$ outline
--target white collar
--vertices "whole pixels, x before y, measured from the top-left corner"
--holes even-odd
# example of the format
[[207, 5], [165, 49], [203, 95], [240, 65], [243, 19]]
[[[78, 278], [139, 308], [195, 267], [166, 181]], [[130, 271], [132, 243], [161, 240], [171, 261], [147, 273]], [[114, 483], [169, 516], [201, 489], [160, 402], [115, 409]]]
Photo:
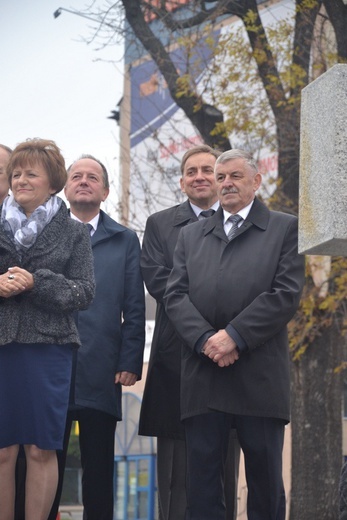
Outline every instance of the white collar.
[[[197, 217], [199, 217], [200, 213], [204, 210], [203, 209], [197, 206], [190, 201], [189, 202], [191, 207]], [[212, 209], [216, 211], [219, 207], [219, 201], [217, 201], [208, 209]]]
[[[240, 215], [244, 221], [246, 219], [249, 213], [254, 201], [254, 199], [253, 199], [250, 204], [243, 208], [237, 212], [237, 215]], [[223, 209], [224, 220], [224, 224], [228, 221], [229, 217], [233, 214]]]
[[[100, 214], [99, 212], [96, 216], [87, 223], [84, 224], [89, 224], [92, 226], [93, 230], [92, 229], [91, 234], [92, 236], [95, 232], [97, 228], [100, 216]], [[72, 213], [71, 208], [70, 210], [70, 214], [71, 218], [78, 221], [83, 223], [77, 216]]]

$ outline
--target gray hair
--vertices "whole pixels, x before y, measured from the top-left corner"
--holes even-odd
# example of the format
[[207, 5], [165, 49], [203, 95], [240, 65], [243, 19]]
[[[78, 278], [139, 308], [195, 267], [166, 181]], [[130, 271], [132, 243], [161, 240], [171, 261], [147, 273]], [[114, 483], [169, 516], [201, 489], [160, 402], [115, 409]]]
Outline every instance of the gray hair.
[[231, 160], [238, 159], [243, 159], [254, 171], [256, 174], [258, 171], [258, 166], [252, 155], [248, 152], [244, 150], [238, 149], [233, 149], [223, 152], [217, 159], [215, 165], [219, 164], [223, 164]]

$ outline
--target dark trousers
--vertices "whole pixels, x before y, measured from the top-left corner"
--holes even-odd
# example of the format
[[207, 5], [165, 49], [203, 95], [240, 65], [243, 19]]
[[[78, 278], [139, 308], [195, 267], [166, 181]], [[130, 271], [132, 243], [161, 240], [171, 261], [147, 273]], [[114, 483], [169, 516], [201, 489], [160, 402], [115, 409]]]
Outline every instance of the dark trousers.
[[114, 505], [113, 486], [114, 462], [114, 440], [116, 425], [116, 419], [109, 414], [95, 410], [85, 408], [75, 411], [68, 412], [64, 442], [64, 450], [57, 452], [59, 469], [59, 482], [56, 497], [48, 520], [56, 520], [62, 491], [64, 471], [72, 421], [77, 420], [79, 424], [79, 441], [81, 457], [82, 475], [82, 497], [84, 509], [83, 520], [113, 520], [113, 509]]
[[[157, 442], [157, 479], [159, 514], [159, 520], [184, 520], [187, 505], [186, 490], [186, 441], [182, 440], [158, 437]], [[237, 514], [237, 494], [240, 452], [240, 448], [235, 429], [230, 431], [227, 457], [225, 467], [225, 492], [226, 520], [236, 520]]]
[[185, 420], [187, 456], [187, 500], [188, 504], [185, 520], [226, 520], [226, 511], [224, 495], [225, 463], [227, 455], [230, 428], [235, 427], [244, 456], [248, 493], [247, 508], [248, 520], [285, 520], [285, 495], [282, 476], [282, 454], [284, 438], [284, 422], [276, 419], [244, 416], [237, 416], [216, 412], [192, 417]]
[[186, 470], [186, 455], [185, 440], [158, 437], [157, 442], [157, 480], [158, 498], [159, 520], [184, 520], [186, 505], [186, 484], [185, 480]]

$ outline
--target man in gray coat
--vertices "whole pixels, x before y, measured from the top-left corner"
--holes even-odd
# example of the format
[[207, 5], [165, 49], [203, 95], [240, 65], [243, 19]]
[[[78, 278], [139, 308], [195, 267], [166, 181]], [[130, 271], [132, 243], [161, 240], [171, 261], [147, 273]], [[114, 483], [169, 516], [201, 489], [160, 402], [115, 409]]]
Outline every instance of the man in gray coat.
[[[144, 236], [141, 259], [142, 274], [148, 291], [155, 299], [157, 303], [155, 326], [148, 371], [141, 409], [140, 418], [139, 435], [157, 436], [157, 456], [159, 520], [181, 520], [185, 519], [186, 501], [186, 457], [184, 427], [180, 418], [181, 341], [177, 334], [164, 309], [163, 300], [167, 280], [172, 268], [174, 251], [180, 230], [187, 225], [202, 219], [206, 219], [206, 211], [213, 212], [219, 207], [214, 176], [214, 165], [220, 153], [206, 145], [200, 145], [188, 150], [182, 158], [180, 186], [182, 191], [189, 198], [184, 203], [156, 213], [148, 218]], [[234, 432], [231, 437], [227, 471], [226, 497], [229, 520], [236, 518], [237, 482], [239, 459], [239, 446]]]
[[70, 405], [67, 422], [64, 454], [58, 454], [60, 465], [60, 483], [55, 503], [49, 519], [56, 520], [62, 485], [62, 479], [71, 424], [74, 419], [79, 422], [79, 435], [82, 469], [82, 494], [84, 509], [84, 520], [112, 520], [114, 504], [113, 490], [114, 452], [114, 439], [116, 424], [122, 418], [121, 401], [121, 387], [134, 385], [141, 377], [145, 334], [145, 316], [144, 289], [140, 269], [140, 247], [138, 237], [134, 232], [119, 224], [100, 210], [100, 206], [109, 194], [108, 176], [105, 167], [94, 157], [86, 155], [72, 164], [68, 170], [68, 179], [65, 189], [65, 195], [70, 204], [71, 217], [86, 223], [91, 231], [91, 242], [93, 251], [96, 286], [95, 298], [88, 310], [78, 313], [77, 320], [82, 346], [77, 353], [71, 388]]
[[253, 157], [241, 150], [230, 150], [222, 154], [216, 161], [215, 176], [221, 208], [209, 219], [183, 228], [179, 236], [164, 300], [167, 313], [184, 343], [182, 351], [181, 396], [181, 417], [185, 424], [187, 455], [187, 520], [225, 520], [225, 507], [223, 501], [223, 467], [230, 428], [235, 426], [244, 455], [248, 490], [247, 512], [249, 520], [285, 520], [285, 496], [282, 478], [282, 453], [285, 425], [289, 420], [289, 405], [290, 387], [288, 343], [286, 325], [293, 316], [298, 306], [304, 281], [304, 257], [299, 257], [297, 249], [297, 218], [288, 214], [271, 211], [254, 196], [262, 181]]

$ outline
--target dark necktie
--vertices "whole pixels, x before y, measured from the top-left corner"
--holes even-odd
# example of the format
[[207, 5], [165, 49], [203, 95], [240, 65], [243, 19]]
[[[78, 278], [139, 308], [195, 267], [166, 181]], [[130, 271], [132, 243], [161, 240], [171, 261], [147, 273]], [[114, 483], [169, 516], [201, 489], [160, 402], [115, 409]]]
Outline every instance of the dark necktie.
[[228, 220], [232, 223], [232, 225], [228, 233], [227, 237], [229, 241], [233, 238], [238, 228], [238, 223], [242, 220], [243, 220], [241, 216], [237, 214], [235, 215], [231, 215]]
[[200, 212], [199, 217], [201, 216], [205, 218], [211, 217], [215, 212], [215, 210], [213, 209], [208, 209], [210, 210], [205, 210]]
[[88, 229], [88, 230], [91, 238], [91, 233], [93, 229], [93, 226], [89, 223], [86, 224], [86, 225]]

